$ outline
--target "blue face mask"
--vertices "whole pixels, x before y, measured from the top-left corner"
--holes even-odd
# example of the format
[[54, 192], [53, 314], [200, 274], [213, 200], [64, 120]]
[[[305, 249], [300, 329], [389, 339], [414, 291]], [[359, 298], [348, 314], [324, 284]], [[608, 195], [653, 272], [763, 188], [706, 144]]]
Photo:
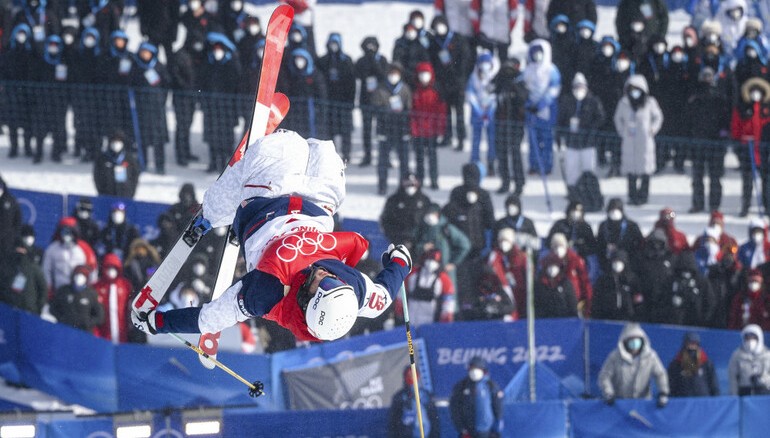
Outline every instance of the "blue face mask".
[[643, 342], [641, 338], [633, 338], [627, 341], [627, 345], [630, 351], [634, 352], [638, 351], [642, 348]]

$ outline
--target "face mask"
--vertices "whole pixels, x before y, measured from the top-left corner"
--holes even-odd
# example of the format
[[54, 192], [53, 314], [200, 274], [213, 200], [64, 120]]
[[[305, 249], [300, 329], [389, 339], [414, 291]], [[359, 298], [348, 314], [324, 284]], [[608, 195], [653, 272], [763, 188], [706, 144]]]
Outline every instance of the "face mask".
[[466, 198], [467, 202], [470, 204], [475, 204], [478, 200], [478, 195], [476, 192], [472, 191], [468, 192], [467, 191]]
[[248, 26], [248, 33], [249, 31], [250, 35], [255, 36], [259, 34], [260, 30], [261, 30], [259, 25], [257, 24], [253, 24]]
[[70, 46], [68, 45], [72, 45], [74, 42], [74, 36], [70, 34], [64, 34], [62, 37], [64, 44]]
[[337, 53], [339, 50], [339, 44], [335, 42], [331, 42], [328, 47], [330, 52]]
[[572, 93], [576, 100], [581, 101], [586, 97], [587, 93], [587, 89], [583, 87], [581, 87], [573, 89]]
[[759, 245], [759, 244], [763, 243], [764, 239], [764, 233], [762, 232], [757, 232], [752, 235], [752, 240], [753, 240], [755, 244]]
[[619, 72], [623, 72], [627, 71], [630, 67], [630, 61], [626, 59], [619, 59], [616, 64], [617, 69]]
[[96, 44], [96, 39], [92, 37], [86, 37], [83, 42], [84, 46], [88, 48], [93, 48]]
[[434, 226], [438, 225], [439, 221], [439, 216], [434, 214], [430, 214], [432, 215], [426, 215], [423, 220], [429, 226]]
[[72, 232], [68, 232], [66, 233], [62, 233], [61, 238], [63, 243], [68, 245], [74, 242], [74, 236], [70, 233]]
[[92, 216], [91, 215], [90, 211], [83, 209], [79, 209], [81, 210], [77, 210], [76, 214], [79, 219], [86, 220], [90, 218]]
[[653, 50], [654, 50], [656, 54], [661, 55], [665, 52], [666, 48], [666, 45], [663, 43], [656, 43], [655, 45], [654, 43]]
[[520, 210], [518, 206], [518, 205], [512, 204], [508, 206], [507, 210], [509, 215], [512, 216], [518, 216]]
[[744, 347], [747, 351], [752, 352], [754, 352], [757, 348], [758, 344], [758, 340], [754, 339], [746, 339], [748, 340], [744, 340]]
[[424, 85], [428, 85], [430, 82], [432, 78], [432, 76], [430, 72], [420, 72], [418, 75], [418, 79], [420, 83]]
[[303, 35], [299, 32], [293, 32], [291, 35], [291, 41], [297, 44], [301, 43], [303, 39], [302, 36]]
[[685, 45], [688, 48], [692, 48], [695, 44], [695, 42], [693, 38], [691, 37], [687, 37], [684, 39]]
[[574, 222], [577, 222], [582, 220], [583, 216], [582, 210], [572, 210], [569, 215], [570, 219]]
[[563, 246], [559, 246], [555, 248], [554, 251], [558, 258], [563, 259], [567, 254], [567, 247]]
[[399, 83], [401, 79], [401, 75], [397, 73], [392, 73], [387, 76], [388, 81], [391, 85], [395, 85]]
[[592, 37], [593, 33], [590, 28], [582, 28], [579, 30], [579, 34], [581, 38], [585, 39], [589, 39]]
[[762, 92], [758, 90], [752, 90], [750, 93], [750, 97], [753, 102], [758, 102], [762, 100]]
[[760, 283], [756, 281], [753, 281], [748, 283], [748, 289], [752, 292], [756, 292], [760, 290], [762, 286], [761, 283]]
[[608, 212], [608, 219], [612, 221], [618, 221], [622, 219], [623, 217], [623, 213], [621, 210], [617, 209], [613, 209]]
[[621, 273], [624, 270], [625, 266], [624, 262], [619, 260], [614, 260], [611, 265], [613, 272], [617, 273]]
[[629, 340], [628, 339], [627, 344], [628, 348], [631, 352], [635, 352], [639, 351], [642, 347], [643, 342], [641, 338], [633, 338]]
[[615, 51], [613, 47], [610, 45], [604, 45], [602, 48], [602, 53], [605, 57], [609, 58], [613, 56]]
[[192, 47], [194, 51], [199, 52], [203, 50], [204, 46], [202, 42], [195, 42]]
[[639, 33], [643, 31], [644, 29], [644, 23], [642, 22], [636, 21], [631, 23], [631, 30], [634, 32]]
[[86, 276], [81, 274], [78, 274], [73, 277], [73, 284], [77, 289], [82, 288], [87, 284], [87, 280]]
[[440, 268], [440, 264], [437, 260], [429, 259], [431, 260], [426, 260], [424, 264], [424, 268], [429, 272], [431, 273], [435, 273]]
[[639, 99], [642, 95], [642, 91], [638, 89], [631, 89], [629, 92], [630, 97], [635, 100]]
[[750, 48], [746, 50], [746, 56], [751, 59], [756, 59], [757, 57], [757, 53], [755, 49], [751, 48]]
[[33, 236], [26, 236], [22, 238], [24, 245], [27, 247], [31, 247], [34, 245], [35, 241], [35, 237]]
[[190, 9], [194, 11], [199, 9], [201, 6], [201, 2], [199, 1], [190, 1], [189, 4]]
[[244, 4], [240, 1], [232, 1], [230, 5], [232, 10], [235, 11], [239, 11], [242, 9], [243, 5]]
[[672, 53], [671, 57], [672, 61], [676, 63], [680, 63], [683, 62], [684, 58], [684, 54], [680, 51], [676, 51]]
[[108, 268], [106, 271], [106, 277], [109, 279], [113, 280], [117, 278], [118, 274], [118, 270], [115, 268]]
[[409, 196], [414, 196], [417, 192], [417, 187], [413, 186], [409, 186], [404, 189], [405, 193]]
[[212, 52], [213, 54], [213, 56], [216, 61], [220, 61], [224, 58], [225, 54], [224, 50], [218, 49], [217, 49]]
[[407, 40], [412, 41], [416, 39], [417, 37], [417, 31], [413, 30], [410, 30], [405, 33], [405, 37]]
[[48, 52], [49, 54], [54, 56], [59, 54], [60, 49], [59, 49], [58, 45], [52, 45], [48, 47]]
[[535, 51], [532, 55], [532, 61], [536, 63], [538, 63], [542, 61], [544, 56], [543, 52], [541, 51]]
[[503, 253], [507, 253], [511, 251], [513, 247], [513, 243], [509, 241], [505, 240], [498, 242], [498, 244], [500, 249]]
[[420, 28], [421, 30], [424, 26], [424, 20], [421, 18], [414, 18], [411, 22], [412, 25], [419, 30]]
[[558, 276], [560, 271], [560, 270], [559, 266], [551, 265], [546, 269], [546, 273], [549, 278], [554, 278]]
[[484, 376], [484, 371], [480, 369], [476, 368], [473, 368], [469, 370], [468, 375], [471, 381], [476, 382], [480, 381]]
[[302, 57], [297, 57], [299, 58], [295, 58], [295, 66], [296, 66], [298, 70], [304, 70], [307, 65], [307, 61], [306, 59]]
[[16, 37], [16, 39], [17, 43], [21, 44], [25, 44], [25, 43], [27, 40], [27, 35], [24, 33], [18, 33]]
[[558, 23], [555, 28], [555, 32], [558, 34], [562, 34], [566, 33], [567, 29], [567, 27], [565, 24], [561, 23]]
[[448, 32], [448, 28], [446, 24], [440, 23], [436, 25], [435, 29], [436, 33], [440, 36], [445, 36]]
[[122, 151], [124, 147], [124, 143], [121, 141], [116, 141], [118, 140], [110, 142], [110, 150], [116, 154], [121, 152]]
[[730, 15], [733, 20], [738, 20], [742, 18], [743, 14], [743, 12], [741, 8], [737, 8], [730, 11]]
[[111, 218], [113, 223], [117, 225], [122, 225], [125, 221], [125, 212], [121, 210], [117, 210], [112, 212]]
[[197, 263], [193, 265], [192, 270], [193, 274], [198, 277], [200, 277], [204, 275], [206, 271], [206, 266], [201, 263]]

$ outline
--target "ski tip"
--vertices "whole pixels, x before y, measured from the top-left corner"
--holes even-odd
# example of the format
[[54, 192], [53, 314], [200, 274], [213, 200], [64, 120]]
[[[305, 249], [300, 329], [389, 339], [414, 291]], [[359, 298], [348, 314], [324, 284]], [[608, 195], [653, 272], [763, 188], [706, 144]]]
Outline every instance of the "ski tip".
[[281, 4], [274, 10], [273, 14], [279, 14], [292, 18], [294, 17], [294, 8], [288, 4]]

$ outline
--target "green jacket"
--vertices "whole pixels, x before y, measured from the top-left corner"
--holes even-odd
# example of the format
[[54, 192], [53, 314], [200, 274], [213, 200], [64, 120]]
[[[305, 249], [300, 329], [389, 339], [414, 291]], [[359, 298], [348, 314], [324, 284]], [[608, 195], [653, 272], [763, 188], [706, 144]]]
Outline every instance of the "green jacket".
[[449, 264], [458, 265], [464, 261], [468, 254], [471, 248], [471, 243], [469, 239], [460, 229], [448, 222], [445, 217], [440, 216], [438, 225], [432, 226], [428, 226], [425, 222], [421, 222], [417, 230], [415, 238], [415, 260], [422, 258], [424, 245], [431, 242], [442, 254], [442, 261], [444, 265]]
[[41, 268], [30, 259], [26, 254], [14, 253], [10, 262], [0, 271], [0, 301], [17, 308], [39, 315], [42, 308], [47, 302], [47, 284]]

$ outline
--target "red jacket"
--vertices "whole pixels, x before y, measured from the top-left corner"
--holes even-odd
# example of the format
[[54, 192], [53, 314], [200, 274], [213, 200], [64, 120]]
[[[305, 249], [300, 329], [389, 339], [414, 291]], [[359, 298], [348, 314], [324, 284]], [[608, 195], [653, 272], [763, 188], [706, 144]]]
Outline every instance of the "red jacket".
[[731, 124], [731, 132], [732, 138], [746, 145], [750, 140], [754, 143], [753, 152], [754, 161], [758, 164], [761, 163], [759, 152], [759, 147], [761, 140], [763, 126], [770, 121], [770, 107], [763, 105], [756, 101], [753, 105], [753, 110], [751, 116], [743, 118], [738, 107], [733, 109]]
[[431, 79], [427, 86], [423, 85], [418, 82], [413, 93], [413, 103], [410, 118], [411, 135], [416, 138], [428, 138], [441, 136], [446, 134], [446, 123], [447, 105], [441, 98], [435, 87], [435, 74], [432, 65], [428, 62], [422, 62], [417, 65], [416, 70], [418, 77], [421, 72], [431, 72]]
[[666, 235], [669, 248], [676, 256], [684, 251], [691, 249], [690, 248], [686, 235], [682, 232], [676, 229], [673, 223], [659, 220], [656, 223], [654, 228], [662, 229]]
[[761, 292], [753, 294], [748, 291], [744, 291], [734, 296], [729, 310], [728, 319], [728, 329], [739, 330], [749, 324], [757, 324], [765, 331], [770, 330], [770, 315], [768, 312], [767, 305]]
[[587, 271], [585, 262], [581, 256], [577, 254], [574, 250], [568, 249], [567, 254], [564, 259], [560, 259], [552, 252], [542, 260], [540, 267], [541, 271], [555, 260], [560, 260], [561, 272], [566, 274], [572, 285], [580, 308], [583, 301], [582, 308], [582, 312], [584, 316], [589, 316], [590, 312], [592, 295], [592, 286]]
[[[128, 341], [129, 323], [128, 315], [130, 298], [132, 286], [129, 280], [123, 276], [122, 264], [117, 255], [110, 253], [105, 256], [103, 261], [99, 280], [93, 286], [97, 293], [99, 302], [104, 309], [105, 318], [103, 324], [95, 328], [94, 335], [118, 343], [124, 343]], [[109, 279], [106, 274], [108, 268], [116, 268], [119, 275], [114, 279]]]
[[491, 267], [493, 271], [505, 288], [510, 287], [512, 290], [513, 299], [517, 308], [513, 315], [514, 319], [522, 318], [526, 316], [526, 277], [527, 257], [525, 253], [519, 249], [514, 247], [508, 255], [503, 254], [499, 249], [495, 248], [490, 254], [487, 260], [487, 264]]

